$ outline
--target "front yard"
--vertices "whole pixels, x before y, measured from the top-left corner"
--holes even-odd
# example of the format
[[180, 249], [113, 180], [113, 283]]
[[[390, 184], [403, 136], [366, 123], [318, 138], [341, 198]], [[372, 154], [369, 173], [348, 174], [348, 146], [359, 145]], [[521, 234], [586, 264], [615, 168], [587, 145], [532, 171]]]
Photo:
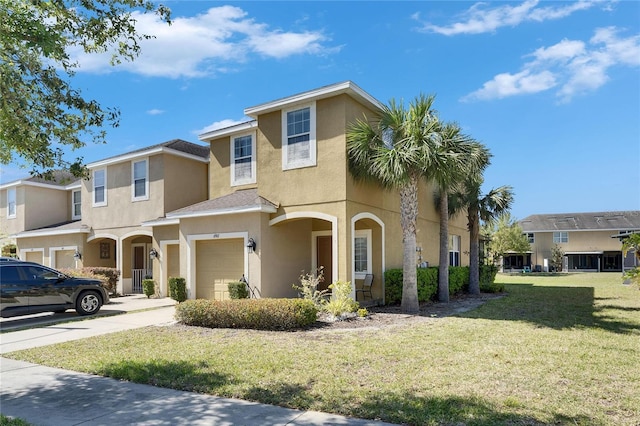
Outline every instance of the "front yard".
[[425, 305], [421, 317], [407, 317], [389, 310], [368, 320], [293, 332], [273, 332], [226, 329], [206, 329], [181, 326], [152, 327], [8, 354], [12, 358], [144, 383], [279, 405], [414, 425], [443, 424], [467, 425], [504, 424], [529, 424], [637, 425], [640, 420], [640, 292], [637, 287], [623, 286], [619, 272], [545, 277], [530, 275], [498, 275], [497, 281], [507, 283], [508, 296], [488, 299], [478, 309], [469, 310], [476, 303], [466, 297], [446, 305]]

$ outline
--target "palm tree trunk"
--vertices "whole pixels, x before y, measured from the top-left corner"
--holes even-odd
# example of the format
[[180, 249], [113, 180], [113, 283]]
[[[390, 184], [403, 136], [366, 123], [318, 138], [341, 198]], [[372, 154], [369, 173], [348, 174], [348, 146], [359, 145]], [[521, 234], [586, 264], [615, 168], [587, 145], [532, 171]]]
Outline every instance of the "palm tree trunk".
[[478, 210], [470, 208], [468, 215], [468, 223], [470, 234], [470, 254], [469, 277], [469, 293], [473, 295], [480, 295], [479, 270], [479, 221]]
[[418, 201], [417, 197], [418, 179], [418, 175], [411, 175], [408, 182], [400, 190], [401, 206], [400, 210], [401, 216], [401, 224], [403, 235], [403, 288], [401, 306], [402, 312], [409, 314], [415, 314], [419, 313], [419, 305], [417, 287], [416, 256], [416, 227], [418, 211]]
[[449, 238], [448, 231], [448, 195], [446, 190], [441, 189], [440, 206], [440, 245], [439, 262], [438, 285], [438, 300], [441, 302], [449, 302], [449, 257], [448, 242]]

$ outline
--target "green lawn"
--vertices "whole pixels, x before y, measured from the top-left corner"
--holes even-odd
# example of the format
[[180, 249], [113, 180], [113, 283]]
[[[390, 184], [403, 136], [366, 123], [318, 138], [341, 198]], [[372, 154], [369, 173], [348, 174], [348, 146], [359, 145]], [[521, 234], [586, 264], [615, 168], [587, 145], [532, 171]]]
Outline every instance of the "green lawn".
[[295, 408], [316, 410], [397, 423], [469, 425], [502, 424], [638, 425], [640, 421], [640, 292], [637, 287], [623, 286], [619, 273], [600, 273], [541, 277], [532, 275], [499, 275], [497, 281], [507, 283], [508, 296], [488, 302], [480, 308], [454, 317], [442, 318], [415, 326], [381, 330], [290, 332], [268, 332], [224, 329], [216, 330], [181, 327], [153, 327], [9, 354], [16, 359], [161, 386], [239, 398]]

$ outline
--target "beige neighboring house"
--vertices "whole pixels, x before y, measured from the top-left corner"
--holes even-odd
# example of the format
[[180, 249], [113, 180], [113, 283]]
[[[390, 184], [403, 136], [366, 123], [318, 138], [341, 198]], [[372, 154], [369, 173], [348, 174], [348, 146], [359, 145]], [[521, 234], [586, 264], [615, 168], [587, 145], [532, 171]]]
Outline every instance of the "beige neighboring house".
[[[81, 185], [80, 180], [67, 172], [58, 171], [53, 174], [51, 181], [36, 177], [25, 178], [0, 185], [0, 247], [10, 244], [16, 244], [16, 235], [28, 230], [69, 223], [78, 219], [74, 213], [79, 211], [79, 193]], [[69, 246], [59, 250], [53, 260], [63, 267], [75, 267], [73, 255], [78, 246]], [[44, 259], [44, 248], [33, 248], [15, 252], [21, 259], [42, 263]]]
[[[152, 275], [152, 227], [141, 225], [168, 212], [208, 199], [207, 181], [209, 148], [205, 146], [181, 140], [173, 140], [88, 164], [90, 178], [62, 187], [58, 199], [50, 195], [43, 199], [44, 190], [38, 186], [39, 192], [35, 197], [17, 194], [17, 213], [22, 223], [9, 230], [16, 240], [20, 257], [54, 267], [75, 267], [92, 266], [113, 267], [121, 271], [121, 279], [117, 290], [121, 293], [142, 292], [141, 283], [145, 276]], [[36, 191], [33, 185], [23, 185], [25, 194]], [[3, 202], [7, 199], [3, 185]], [[157, 281], [162, 277], [153, 276]]]
[[635, 266], [635, 257], [630, 252], [624, 260], [621, 252], [622, 244], [617, 235], [626, 235], [634, 230], [640, 232], [640, 211], [613, 211], [609, 212], [574, 213], [558, 214], [538, 214], [529, 216], [518, 222], [531, 243], [531, 252], [519, 260], [513, 255], [511, 261], [516, 270], [520, 263], [535, 269], [547, 270], [551, 262], [551, 249], [556, 243], [565, 253], [563, 271], [577, 271], [618, 272]]
[[[242, 123], [202, 134], [200, 139], [210, 144], [209, 195], [207, 200], [167, 212], [164, 217], [143, 223], [143, 229], [153, 229], [153, 245], [159, 254], [159, 261], [154, 263], [154, 276], [162, 276], [162, 287], [166, 289], [166, 278], [175, 275], [176, 269], [186, 279], [189, 298], [223, 299], [228, 297], [227, 284], [245, 276], [255, 297], [296, 297], [292, 284], [299, 283], [299, 275], [324, 268], [325, 286], [340, 279], [358, 287], [367, 274], [373, 274], [373, 299], [384, 300], [383, 272], [388, 269], [402, 267], [402, 233], [400, 223], [400, 202], [397, 193], [385, 191], [374, 185], [354, 182], [349, 172], [346, 144], [346, 130], [357, 118], [370, 117], [383, 105], [351, 81], [347, 81], [246, 108], [243, 113], [252, 119]], [[437, 266], [439, 241], [439, 217], [433, 201], [433, 187], [423, 182], [420, 187], [418, 230], [419, 261]], [[465, 219], [463, 215], [449, 220], [451, 241], [449, 254], [453, 264], [468, 265], [468, 254], [460, 248], [469, 246], [469, 238]]]

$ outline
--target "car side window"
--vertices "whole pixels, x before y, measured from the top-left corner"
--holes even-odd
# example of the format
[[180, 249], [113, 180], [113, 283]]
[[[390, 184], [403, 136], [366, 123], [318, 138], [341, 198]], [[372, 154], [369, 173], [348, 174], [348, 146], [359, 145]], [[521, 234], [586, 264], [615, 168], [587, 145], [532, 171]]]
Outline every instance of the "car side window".
[[26, 268], [27, 276], [29, 280], [39, 280], [43, 279], [48, 280], [54, 280], [58, 279], [58, 274], [53, 271], [47, 269], [39, 268], [34, 266], [30, 266]]
[[21, 281], [18, 269], [17, 267], [11, 267], [7, 266], [0, 269], [0, 281], [7, 283], [15, 283]]

